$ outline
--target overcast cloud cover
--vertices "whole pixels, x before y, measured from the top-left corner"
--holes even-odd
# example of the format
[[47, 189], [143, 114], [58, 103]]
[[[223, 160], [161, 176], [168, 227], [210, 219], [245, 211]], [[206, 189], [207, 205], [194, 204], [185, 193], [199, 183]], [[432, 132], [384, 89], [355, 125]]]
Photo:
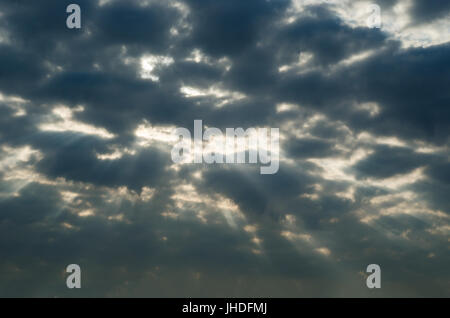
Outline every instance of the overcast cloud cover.
[[[301, 296], [450, 296], [450, 164], [450, 2], [433, 0], [373, 0], [381, 6], [382, 29], [367, 27], [369, 1], [270, 0], [64, 1], [0, 1], [0, 296], [159, 296], [225, 296]], [[169, 155], [175, 141], [171, 132], [174, 127], [193, 129], [193, 119], [201, 119], [208, 127], [280, 127], [280, 171], [273, 175], [259, 175], [259, 165], [175, 165]], [[382, 272], [382, 289], [369, 291], [365, 283], [367, 264], [380, 264]], [[67, 264], [80, 264], [82, 271], [82, 289], [68, 290], [65, 282]], [[66, 6], [72, 2], [81, 5], [82, 29], [66, 28]]]

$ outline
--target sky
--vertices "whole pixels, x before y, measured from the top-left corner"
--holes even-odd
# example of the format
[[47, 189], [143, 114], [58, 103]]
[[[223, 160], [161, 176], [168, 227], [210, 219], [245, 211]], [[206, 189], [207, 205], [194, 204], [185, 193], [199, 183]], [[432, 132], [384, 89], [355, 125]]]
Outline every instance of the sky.
[[[426, 0], [321, 1], [317, 0], [169, 0], [31, 1], [0, 1], [0, 297], [450, 297], [450, 137], [450, 1]], [[271, 127], [280, 129], [279, 168], [276, 174], [262, 175], [256, 164], [176, 164], [170, 154], [178, 138], [172, 134], [177, 126], [193, 130], [194, 120], [202, 120], [206, 127], [229, 128]], [[66, 288], [66, 266], [78, 263], [82, 273], [82, 289]], [[73, 2], [81, 7], [81, 29], [68, 29], [66, 7]], [[381, 265], [381, 289], [367, 289], [368, 264]], [[369, 24], [375, 3], [379, 7], [380, 27]]]

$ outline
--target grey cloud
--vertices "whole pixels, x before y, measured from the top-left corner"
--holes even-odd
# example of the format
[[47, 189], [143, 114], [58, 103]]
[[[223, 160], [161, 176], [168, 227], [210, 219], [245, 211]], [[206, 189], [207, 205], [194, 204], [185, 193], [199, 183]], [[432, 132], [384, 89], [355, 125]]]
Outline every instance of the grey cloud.
[[[361, 273], [369, 263], [380, 263], [383, 270], [383, 289], [375, 296], [449, 296], [448, 220], [449, 70], [449, 43], [425, 47], [402, 47], [403, 43], [382, 30], [350, 26], [326, 6], [309, 6], [287, 25], [289, 1], [208, 1], [186, 0], [187, 15], [167, 1], [143, 6], [140, 1], [112, 1], [102, 6], [93, 1], [79, 1], [83, 14], [82, 30], [65, 29], [66, 1], [2, 2], [0, 27], [8, 32], [10, 40], [0, 44], [0, 296], [271, 296], [374, 296], [365, 286]], [[134, 131], [140, 125], [192, 128], [194, 118], [211, 127], [278, 127], [282, 133], [280, 171], [273, 176], [261, 176], [256, 165], [171, 166], [170, 144], [158, 140], [142, 146]], [[72, 121], [105, 129], [115, 136], [107, 139], [66, 126], [62, 131], [42, 130], [42, 124], [57, 120], [52, 111], [61, 104], [73, 110]], [[447, 4], [415, 0], [411, 17], [415, 25], [445, 17]], [[173, 58], [173, 64], [153, 67], [159, 81], [140, 78], [140, 56], [159, 55]], [[86, 288], [73, 293], [65, 288], [63, 271], [66, 264], [80, 262]], [[245, 96], [239, 100], [211, 94], [187, 98], [181, 90], [184, 85], [206, 90], [213, 87]], [[385, 179], [404, 175], [422, 167], [422, 176], [397, 188], [384, 183]], [[405, 146], [380, 146], [380, 137], [394, 137]], [[96, 155], [115, 151], [122, 153], [120, 158], [101, 160]], [[312, 60], [296, 66], [300, 53], [311, 53]], [[187, 60], [196, 49], [208, 62]], [[350, 57], [368, 51], [373, 54], [348, 63]], [[385, 10], [392, 8], [396, 1], [379, 1]], [[294, 104], [288, 111], [278, 111], [277, 104]], [[368, 103], [376, 104], [375, 112], [361, 106]], [[292, 66], [280, 72], [280, 66]]]
[[412, 7], [411, 12], [413, 16], [414, 20], [420, 23], [425, 22], [429, 22], [432, 20], [446, 17], [450, 12], [450, 5], [448, 1], [442, 0], [434, 0], [430, 1], [422, 0], [415, 0]]
[[354, 167], [357, 171], [358, 177], [369, 177], [380, 178], [380, 179], [392, 177], [401, 174], [405, 174], [419, 167], [426, 165], [431, 162], [431, 157], [426, 155], [414, 153], [411, 149], [399, 147], [379, 146], [374, 149], [375, 152], [366, 158], [358, 162]]

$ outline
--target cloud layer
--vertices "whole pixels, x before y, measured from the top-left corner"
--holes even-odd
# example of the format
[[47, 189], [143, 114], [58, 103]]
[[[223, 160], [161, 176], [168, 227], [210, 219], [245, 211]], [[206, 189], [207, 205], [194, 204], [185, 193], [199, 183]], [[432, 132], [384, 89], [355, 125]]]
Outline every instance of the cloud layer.
[[[82, 29], [69, 29], [65, 27], [67, 1], [42, 1], [38, 3], [27, 1], [1, 2], [0, 15], [0, 296], [153, 296], [157, 297], [238, 296], [300, 297], [305, 296], [450, 296], [449, 254], [450, 232], [450, 169], [449, 161], [450, 131], [450, 7], [446, 1], [378, 1], [382, 15], [382, 28], [367, 27], [369, 1], [206, 0], [154, 1], [77, 1], [82, 11]], [[175, 165], [170, 157], [173, 127], [193, 128], [194, 119], [201, 119], [208, 127], [276, 127], [280, 129], [280, 171], [274, 175], [261, 175], [255, 165]], [[81, 265], [83, 287], [76, 291], [65, 288], [65, 266], [74, 263]], [[372, 291], [365, 286], [366, 267], [373, 262], [382, 266], [382, 290]]]

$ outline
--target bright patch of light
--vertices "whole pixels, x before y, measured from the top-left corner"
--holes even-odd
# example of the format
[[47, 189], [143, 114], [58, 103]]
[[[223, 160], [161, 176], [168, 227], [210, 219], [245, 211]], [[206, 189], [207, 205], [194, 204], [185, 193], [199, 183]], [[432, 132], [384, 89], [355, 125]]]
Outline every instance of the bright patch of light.
[[367, 111], [370, 117], [374, 117], [378, 115], [380, 112], [380, 108], [378, 104], [374, 102], [365, 102], [367, 103], [363, 103], [355, 105], [355, 108], [359, 110]]
[[279, 113], [285, 112], [292, 111], [296, 110], [298, 107], [297, 105], [293, 104], [286, 103], [276, 104], [276, 112]]
[[308, 52], [301, 52], [298, 57], [298, 61], [289, 65], [283, 65], [278, 68], [279, 73], [287, 72], [293, 70], [297, 70], [298, 72], [296, 73], [301, 74], [302, 74], [306, 72], [311, 70], [312, 69], [305, 68], [312, 60], [314, 56], [312, 53]]
[[115, 136], [103, 128], [98, 128], [94, 126], [77, 121], [73, 119], [73, 112], [80, 112], [84, 110], [82, 107], [75, 109], [71, 109], [67, 107], [63, 106], [58, 106], [52, 110], [53, 115], [50, 117], [49, 122], [45, 123], [39, 125], [39, 129], [43, 131], [47, 131], [66, 132], [70, 131], [72, 132], [76, 132], [88, 135], [94, 135], [102, 138], [109, 139]]
[[157, 69], [163, 67], [168, 66], [174, 63], [174, 59], [169, 56], [150, 55], [146, 55], [140, 58], [140, 62], [141, 70], [140, 74], [141, 78], [145, 79], [149, 79], [153, 81], [159, 81], [159, 77], [153, 73]]
[[22, 98], [18, 96], [11, 96], [5, 95], [0, 92], [0, 102], [3, 103], [15, 111], [14, 117], [18, 117], [23, 116], [27, 114], [24, 104], [28, 103], [29, 101]]
[[180, 184], [175, 187], [175, 194], [170, 198], [174, 201], [175, 207], [178, 212], [166, 212], [165, 216], [172, 218], [182, 216], [183, 211], [196, 211], [195, 217], [203, 223], [208, 223], [209, 220], [215, 219], [215, 215], [218, 211], [224, 217], [229, 226], [236, 228], [238, 221], [243, 221], [245, 218], [237, 205], [231, 200], [221, 195], [215, 194], [213, 197], [205, 194], [199, 194], [196, 188], [191, 184]]
[[246, 98], [246, 95], [239, 92], [229, 91], [221, 88], [217, 86], [212, 86], [206, 89], [202, 88], [193, 87], [187, 86], [182, 86], [180, 89], [181, 93], [185, 95], [187, 98], [206, 97], [212, 97], [218, 100], [216, 104], [217, 107], [220, 107], [228, 103], [238, 101]]
[[178, 141], [178, 137], [174, 134], [175, 126], [153, 126], [145, 120], [144, 123], [139, 125], [135, 131], [135, 134], [138, 138], [138, 145], [144, 147], [156, 142], [160, 142], [166, 144], [173, 144]]

